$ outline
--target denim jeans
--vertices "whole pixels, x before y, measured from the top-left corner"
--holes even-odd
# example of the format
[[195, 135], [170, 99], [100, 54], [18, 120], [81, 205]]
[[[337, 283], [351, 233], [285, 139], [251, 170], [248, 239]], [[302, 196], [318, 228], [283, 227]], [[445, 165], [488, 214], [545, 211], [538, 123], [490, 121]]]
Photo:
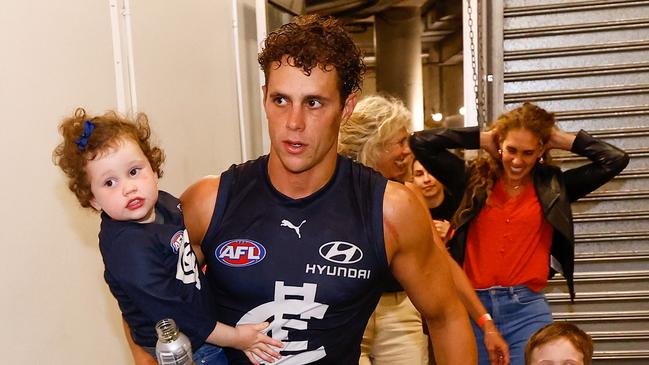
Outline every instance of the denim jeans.
[[204, 364], [211, 365], [228, 365], [228, 361], [226, 356], [222, 348], [217, 346], [205, 343], [193, 354], [193, 359], [195, 364], [198, 365]]
[[[528, 340], [535, 331], [552, 322], [552, 316], [550, 308], [544, 295], [530, 290], [527, 286], [495, 287], [475, 291], [486, 309], [492, 316], [496, 326], [509, 346], [510, 360], [510, 365], [525, 365], [524, 351]], [[478, 347], [479, 365], [490, 365], [489, 358], [484, 345], [482, 332], [475, 322], [471, 321]]]
[[[197, 350], [193, 354], [193, 360], [196, 365], [206, 364], [209, 365], [228, 365], [228, 361], [226, 356], [222, 348], [211, 344], [205, 343]], [[156, 359], [155, 348], [149, 347], [143, 347], [143, 349], [151, 354]]]

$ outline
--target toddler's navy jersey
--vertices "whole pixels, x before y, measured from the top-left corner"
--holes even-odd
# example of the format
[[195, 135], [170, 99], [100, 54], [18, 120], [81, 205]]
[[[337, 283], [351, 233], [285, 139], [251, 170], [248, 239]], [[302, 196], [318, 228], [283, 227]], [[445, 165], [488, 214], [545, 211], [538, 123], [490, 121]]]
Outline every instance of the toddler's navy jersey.
[[112, 293], [117, 300], [123, 316], [131, 329], [133, 339], [138, 345], [152, 347], [156, 345], [157, 337], [154, 326], [160, 319], [171, 318], [175, 320], [181, 331], [189, 337], [195, 350], [200, 347], [216, 325], [215, 309], [205, 277], [198, 268], [195, 256], [189, 244], [178, 199], [160, 190], [156, 208], [156, 222], [145, 224], [128, 221], [115, 221], [103, 212], [99, 238], [99, 243], [105, 267], [104, 277]]
[[[387, 263], [383, 233], [383, 202], [386, 180], [374, 171], [343, 157], [338, 157], [334, 175], [323, 188], [304, 199], [290, 199], [273, 188], [267, 173], [268, 155], [256, 160], [232, 167], [221, 176], [217, 202], [210, 226], [202, 244], [207, 263], [207, 276], [214, 289], [219, 321], [232, 325], [270, 321], [268, 334], [284, 343], [281, 359], [274, 364], [328, 364], [345, 365], [358, 364], [361, 338], [368, 319], [381, 294], [381, 284], [389, 270]], [[242, 352], [225, 349], [232, 364], [249, 364]]]

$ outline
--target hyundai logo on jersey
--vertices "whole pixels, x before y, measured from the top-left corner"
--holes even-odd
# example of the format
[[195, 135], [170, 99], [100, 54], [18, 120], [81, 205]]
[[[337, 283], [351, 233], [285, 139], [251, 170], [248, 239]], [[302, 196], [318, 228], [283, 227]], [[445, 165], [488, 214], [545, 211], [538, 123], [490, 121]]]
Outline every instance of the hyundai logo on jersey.
[[358, 262], [363, 258], [363, 254], [360, 248], [353, 244], [342, 241], [333, 241], [324, 244], [320, 247], [319, 252], [322, 257], [328, 261], [340, 264], [352, 264]]
[[170, 246], [175, 254], [177, 254], [179, 250], [183, 243], [183, 230], [179, 230], [179, 231], [175, 233], [172, 237], [170, 241]]
[[241, 239], [234, 239], [222, 243], [215, 249], [215, 255], [218, 261], [228, 266], [235, 267], [244, 267], [256, 264], [263, 260], [266, 254], [266, 249], [259, 243], [251, 240]]

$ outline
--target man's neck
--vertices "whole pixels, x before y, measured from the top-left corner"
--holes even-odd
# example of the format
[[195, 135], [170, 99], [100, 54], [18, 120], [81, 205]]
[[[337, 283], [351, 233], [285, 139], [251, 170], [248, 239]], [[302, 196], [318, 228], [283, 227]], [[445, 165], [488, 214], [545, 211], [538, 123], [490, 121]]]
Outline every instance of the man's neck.
[[290, 198], [295, 199], [305, 198], [316, 192], [326, 185], [332, 177], [336, 168], [337, 158], [336, 152], [331, 156], [327, 156], [320, 162], [311, 168], [307, 170], [299, 172], [293, 172], [287, 169], [277, 157], [271, 151], [268, 164], [268, 175], [271, 183], [275, 189], [284, 195]]

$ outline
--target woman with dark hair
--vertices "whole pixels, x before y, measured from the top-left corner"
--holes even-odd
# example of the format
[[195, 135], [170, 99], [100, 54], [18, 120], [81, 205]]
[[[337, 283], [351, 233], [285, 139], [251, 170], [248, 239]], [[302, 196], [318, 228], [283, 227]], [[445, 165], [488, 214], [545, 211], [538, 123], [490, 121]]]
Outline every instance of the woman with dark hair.
[[458, 207], [463, 194], [462, 187], [458, 186], [447, 188], [431, 174], [427, 171], [419, 161], [413, 159], [412, 170], [412, 184], [420, 190], [424, 198], [438, 233], [443, 240], [447, 239], [451, 219]]
[[[557, 129], [554, 115], [531, 103], [526, 104], [500, 116], [488, 131], [481, 132], [479, 128], [437, 129], [418, 132], [409, 137], [410, 146], [417, 160], [445, 186], [461, 186], [465, 188], [465, 194], [452, 221], [454, 232], [448, 243], [450, 253], [463, 268], [482, 302], [489, 312], [479, 323], [493, 320], [509, 345], [511, 364], [524, 364], [524, 347], [530, 336], [537, 330], [552, 321], [551, 311], [545, 298], [541, 292], [554, 272], [561, 272], [567, 281], [571, 298], [574, 298], [573, 272], [574, 268], [574, 236], [570, 203], [590, 193], [611, 179], [625, 168], [630, 158], [625, 152], [609, 144], [594, 138], [583, 130], [575, 135]], [[565, 171], [549, 164], [550, 149], [559, 149], [573, 152], [590, 160], [588, 164]], [[489, 154], [467, 163], [446, 149], [485, 149]], [[473, 322], [478, 347], [480, 364], [488, 364], [488, 356], [482, 343], [482, 333]]]

